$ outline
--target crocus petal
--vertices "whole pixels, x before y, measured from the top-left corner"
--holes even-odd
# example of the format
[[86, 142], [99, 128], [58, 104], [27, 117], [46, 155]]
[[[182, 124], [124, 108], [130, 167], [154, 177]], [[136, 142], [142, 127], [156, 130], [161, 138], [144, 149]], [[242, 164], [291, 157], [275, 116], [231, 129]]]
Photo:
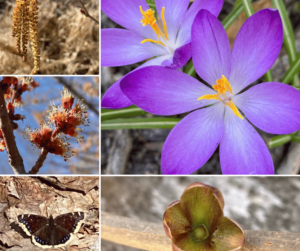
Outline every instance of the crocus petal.
[[273, 134], [288, 134], [300, 129], [300, 92], [294, 88], [285, 84], [273, 82], [258, 84], [241, 94], [234, 97], [234, 102], [254, 125], [260, 129]]
[[174, 53], [174, 56], [168, 60], [167, 60], [162, 63], [162, 66], [168, 67], [172, 69], [177, 69], [182, 67], [188, 62], [191, 57], [191, 43], [183, 45], [179, 48], [176, 49]]
[[166, 52], [162, 47], [152, 43], [147, 43], [141, 44], [143, 37], [136, 33], [135, 32], [123, 29], [101, 29], [101, 62], [102, 66], [119, 66], [132, 64], [155, 56], [162, 55], [166, 54]]
[[196, 100], [201, 96], [208, 94], [215, 94], [215, 92], [197, 80], [184, 73], [163, 67], [157, 66], [149, 66], [151, 67], [146, 67], [127, 75], [121, 82], [121, 88], [123, 92], [135, 105], [148, 112], [159, 115], [174, 115], [190, 111], [216, 102], [216, 100]]
[[215, 251], [223, 251], [225, 250], [232, 251], [241, 249], [244, 243], [245, 239], [244, 233], [240, 226], [234, 221], [224, 216], [221, 222], [221, 223], [213, 234], [212, 239], [213, 244], [211, 245], [213, 246]]
[[123, 93], [120, 88], [120, 83], [121, 79], [120, 79], [109, 88], [104, 95], [101, 102], [101, 107], [107, 109], [119, 109], [127, 107], [133, 105], [133, 104]]
[[246, 119], [241, 119], [233, 113], [227, 105], [226, 108], [224, 121], [225, 123], [224, 134], [220, 144], [220, 157], [221, 167], [223, 174], [274, 174], [274, 168], [271, 156], [264, 142], [260, 136], [256, 131], [249, 123]]
[[201, 10], [195, 19], [192, 28], [192, 54], [194, 66], [199, 76], [203, 79], [208, 83], [212, 85], [216, 84], [216, 80], [222, 78], [222, 74], [226, 77], [230, 76], [231, 61], [231, 57], [230, 46], [228, 38], [226, 33], [222, 25], [218, 19], [207, 10]]
[[194, 111], [181, 120], [170, 133], [163, 147], [161, 161], [161, 170], [163, 174], [189, 174], [200, 168], [211, 156], [217, 147], [223, 135], [223, 114], [224, 110], [219, 102], [213, 106]]
[[189, 5], [190, 0], [155, 0], [155, 3], [156, 7], [159, 17], [161, 17], [161, 11], [164, 6], [165, 8], [165, 19], [167, 26], [167, 32], [168, 36], [171, 41], [175, 41], [180, 25], [187, 10]]
[[142, 26], [141, 22], [142, 16], [139, 7], [140, 5], [145, 12], [149, 7], [145, 0], [132, 0], [128, 1], [120, 0], [101, 0], [101, 10], [110, 18], [115, 22], [124, 27], [128, 29], [136, 32], [142, 36], [146, 38], [153, 39], [157, 39], [156, 35], [152, 28], [148, 25], [146, 26]]
[[176, 43], [177, 47], [179, 47], [190, 42], [191, 40], [191, 30], [194, 19], [198, 13], [201, 9], [205, 9], [207, 10], [215, 16], [217, 17], [219, 14], [222, 8], [224, 1], [225, 0], [195, 0], [184, 16], [182, 24], [181, 24]]
[[193, 227], [200, 224], [204, 224], [208, 231], [210, 235], [215, 231], [216, 227], [220, 224], [223, 217], [223, 211], [218, 200], [214, 195], [214, 193], [212, 189], [208, 187], [193, 187], [195, 188], [185, 190], [181, 197], [180, 202], [181, 200], [181, 206], [184, 213], [189, 220], [193, 225]]
[[279, 54], [282, 45], [283, 37], [283, 32], [281, 20], [278, 10], [265, 9], [258, 12], [246, 20], [239, 32], [235, 40], [232, 51], [232, 63], [231, 74], [229, 81], [235, 94], [237, 93], [259, 78], [271, 68]]
[[[108, 89], [103, 97], [101, 102], [101, 106], [102, 108], [111, 109], [119, 109], [127, 107], [133, 104], [122, 91], [120, 88], [120, 84], [121, 80], [127, 75], [120, 79], [115, 83]], [[172, 55], [167, 55], [159, 57], [150, 60], [146, 62], [132, 71], [132, 72], [147, 66], [154, 65], [159, 65], [163, 62], [170, 59]]]

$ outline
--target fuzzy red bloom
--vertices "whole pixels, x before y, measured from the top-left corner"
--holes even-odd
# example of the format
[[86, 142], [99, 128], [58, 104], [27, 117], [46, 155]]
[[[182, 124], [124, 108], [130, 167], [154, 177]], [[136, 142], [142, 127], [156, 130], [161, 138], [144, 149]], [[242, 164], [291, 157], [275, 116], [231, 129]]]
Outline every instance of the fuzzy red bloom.
[[30, 141], [38, 148], [46, 147], [48, 143], [50, 140], [53, 130], [48, 126], [44, 124], [43, 123], [40, 130], [36, 129], [33, 131], [32, 131], [28, 128], [26, 129], [27, 135]]
[[3, 152], [6, 146], [4, 141], [2, 138], [0, 141], [0, 152]]
[[10, 111], [13, 115], [14, 113], [14, 104], [13, 106], [12, 102], [9, 102], [7, 105], [7, 109], [10, 114]]

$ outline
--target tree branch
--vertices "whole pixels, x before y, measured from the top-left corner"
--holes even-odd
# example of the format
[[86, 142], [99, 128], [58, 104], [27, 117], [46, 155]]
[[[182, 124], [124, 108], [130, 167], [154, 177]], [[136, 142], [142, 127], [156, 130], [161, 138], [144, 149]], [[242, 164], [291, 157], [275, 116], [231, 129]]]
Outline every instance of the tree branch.
[[[167, 236], [163, 228], [163, 224], [158, 224], [146, 222], [135, 219], [104, 213], [101, 213], [101, 238], [113, 242], [132, 247], [144, 250], [149, 250], [172, 251], [172, 245], [171, 241]], [[285, 233], [265, 231], [259, 231], [245, 230], [245, 242], [244, 247], [240, 250], [245, 251], [291, 251], [300, 250], [300, 233]]]
[[[69, 89], [69, 91], [79, 99], [84, 99], [84, 98], [79, 92], [74, 89], [72, 85], [68, 83], [68, 82], [65, 78], [59, 77], [55, 77], [53, 78], [57, 80], [56, 81], [60, 83]], [[84, 103], [85, 105], [99, 117], [99, 111], [90, 103], [85, 100]]]
[[0, 128], [3, 134], [3, 137], [5, 142], [8, 155], [9, 159], [9, 163], [13, 170], [15, 174], [26, 174], [22, 157], [21, 156], [17, 147], [11, 124], [9, 118], [4, 97], [4, 93], [0, 87]]
[[41, 153], [36, 163], [32, 168], [31, 171], [28, 172], [28, 174], [36, 174], [38, 173], [40, 168], [42, 167], [48, 153], [48, 150], [47, 150], [43, 148], [42, 147]]
[[95, 17], [90, 16], [89, 12], [87, 10], [84, 5], [81, 1], [82, 0], [78, 0], [81, 5], [83, 9], [84, 10], [80, 12], [85, 15], [87, 17], [91, 19], [97, 23], [99, 24], [99, 21], [94, 18]]

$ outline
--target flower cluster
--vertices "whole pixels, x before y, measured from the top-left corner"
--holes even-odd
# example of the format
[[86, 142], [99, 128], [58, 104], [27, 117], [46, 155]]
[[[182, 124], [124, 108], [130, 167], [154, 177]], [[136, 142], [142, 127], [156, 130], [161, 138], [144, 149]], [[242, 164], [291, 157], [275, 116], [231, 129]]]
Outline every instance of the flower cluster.
[[66, 160], [72, 156], [72, 154], [70, 146], [66, 137], [61, 137], [60, 134], [53, 135], [54, 130], [48, 124], [44, 123], [43, 123], [40, 128], [41, 129], [34, 129], [32, 131], [29, 127], [25, 128], [25, 137], [33, 143], [31, 144], [39, 149], [45, 148], [49, 153], [62, 156]]
[[62, 98], [61, 99], [61, 105], [56, 106], [52, 106], [48, 117], [53, 124], [54, 124], [58, 131], [70, 136], [70, 137], [76, 137], [79, 143], [84, 138], [77, 133], [80, 132], [84, 129], [78, 127], [81, 126], [88, 126], [89, 123], [87, 109], [80, 100], [73, 106], [74, 98], [68, 90], [65, 87], [61, 94]]
[[74, 106], [74, 97], [65, 87], [61, 93], [61, 105], [53, 105], [48, 112], [48, 121], [43, 123], [39, 129], [32, 130], [29, 128], [25, 128], [25, 137], [33, 143], [33, 145], [39, 149], [46, 149], [50, 153], [57, 155], [61, 155], [66, 160], [72, 156], [73, 156], [67, 137], [62, 135], [68, 135], [68, 136], [77, 138], [77, 142], [81, 142], [84, 137], [80, 136], [78, 132], [82, 132], [84, 128], [79, 128], [79, 126], [88, 126], [89, 124], [87, 109], [85, 105], [81, 101], [77, 101]]
[[224, 201], [222, 193], [216, 188], [200, 183], [193, 183], [185, 189], [181, 197], [181, 199], [170, 204], [167, 208], [164, 214], [163, 221], [164, 228], [167, 235], [172, 241], [172, 247], [173, 251], [205, 251], [209, 250], [222, 251], [234, 251], [239, 250], [243, 247], [245, 240], [244, 232], [237, 222], [224, 216], [223, 217]]

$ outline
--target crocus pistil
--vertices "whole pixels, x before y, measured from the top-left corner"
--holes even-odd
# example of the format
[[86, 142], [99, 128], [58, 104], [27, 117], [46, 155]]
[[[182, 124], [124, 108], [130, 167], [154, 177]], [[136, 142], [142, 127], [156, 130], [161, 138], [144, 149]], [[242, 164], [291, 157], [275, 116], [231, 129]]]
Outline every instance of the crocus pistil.
[[[173, 54], [174, 53], [174, 49], [172, 48], [171, 47], [168, 42], [169, 40], [167, 32], [167, 25], [165, 19], [164, 12], [165, 14], [165, 7], [163, 7], [161, 13], [161, 17], [163, 24], [164, 34], [161, 30], [157, 23], [157, 21], [154, 15], [155, 13], [152, 9], [148, 9], [145, 13], [140, 5], [140, 10], [143, 16], [143, 19], [142, 17], [141, 22], [143, 26], [150, 25], [151, 27], [154, 31], [158, 38], [158, 40], [150, 39], [145, 39], [140, 43], [150, 42], [159, 44], [165, 47], [168, 47], [172, 53]], [[162, 38], [163, 42], [162, 42], [160, 38]]]
[[234, 94], [233, 94], [231, 86], [229, 82], [223, 74], [222, 77], [223, 78], [216, 80], [216, 82], [217, 84], [212, 86], [214, 90], [218, 92], [218, 94], [210, 94], [199, 97], [198, 100], [205, 99], [217, 99], [222, 103], [225, 105], [223, 106], [227, 105], [231, 108], [235, 115], [242, 119], [243, 119], [237, 108], [232, 101]]

